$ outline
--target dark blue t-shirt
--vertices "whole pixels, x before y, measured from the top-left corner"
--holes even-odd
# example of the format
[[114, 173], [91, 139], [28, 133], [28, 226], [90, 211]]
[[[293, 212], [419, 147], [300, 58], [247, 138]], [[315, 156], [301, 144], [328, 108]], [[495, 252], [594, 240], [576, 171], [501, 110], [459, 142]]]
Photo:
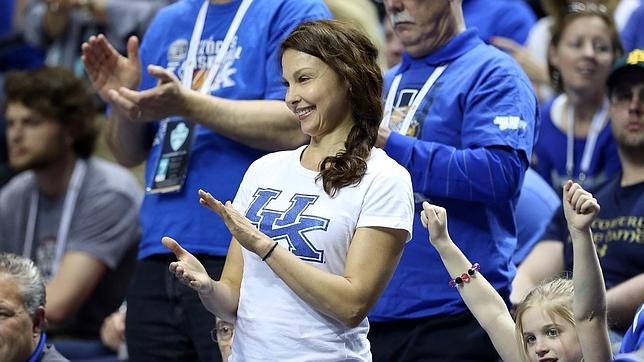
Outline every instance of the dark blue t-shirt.
[[[644, 272], [644, 182], [626, 187], [620, 187], [620, 177], [616, 177], [594, 194], [601, 208], [600, 212], [591, 227], [606, 287], [608, 290], [623, 282]], [[551, 224], [540, 240], [555, 240], [564, 242], [564, 264], [567, 271], [572, 271], [573, 263], [573, 257], [572, 242], [568, 234], [566, 223], [561, 207], [555, 215]]]

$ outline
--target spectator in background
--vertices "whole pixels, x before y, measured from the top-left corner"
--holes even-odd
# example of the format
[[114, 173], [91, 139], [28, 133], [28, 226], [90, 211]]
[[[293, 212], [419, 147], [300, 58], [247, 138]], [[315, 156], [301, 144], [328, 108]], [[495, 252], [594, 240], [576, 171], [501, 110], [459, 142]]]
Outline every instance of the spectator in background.
[[104, 318], [119, 306], [124, 297], [134, 264], [135, 246], [139, 236], [138, 212], [142, 191], [133, 176], [122, 167], [91, 156], [96, 136], [94, 123], [97, 113], [93, 96], [83, 81], [64, 68], [45, 68], [33, 71], [9, 73], [5, 83], [7, 102], [4, 115], [7, 120], [6, 138], [9, 148], [9, 162], [18, 173], [0, 192], [0, 249], [33, 259], [47, 282], [49, 333], [62, 353], [75, 360], [105, 351], [99, 340], [99, 328]]
[[507, 51], [517, 60], [531, 80], [541, 102], [548, 100], [555, 95], [548, 72], [548, 49], [551, 39], [551, 30], [554, 25], [562, 21], [562, 19], [569, 11], [569, 7], [576, 8], [585, 7], [587, 3], [592, 6], [601, 8], [612, 15], [619, 0], [582, 0], [578, 1], [568, 0], [542, 0], [542, 6], [546, 12], [546, 16], [539, 19], [530, 31], [528, 38], [525, 42], [525, 48], [522, 44], [505, 37], [496, 37], [492, 39], [491, 43], [498, 47]]
[[0, 252], [0, 360], [10, 362], [34, 361], [47, 362], [68, 362], [68, 360], [58, 353], [53, 345], [47, 343], [47, 337], [44, 328], [46, 321], [45, 309], [46, 293], [44, 282], [40, 273], [31, 260], [12, 254]]
[[498, 357], [489, 339], [457, 295], [446, 283], [447, 273], [435, 267], [440, 261], [438, 254], [427, 242], [419, 217], [421, 201], [429, 200], [446, 208], [450, 214], [450, 230], [454, 230], [463, 247], [472, 258], [489, 260], [483, 268], [500, 294], [508, 299], [515, 268], [511, 260], [516, 246], [515, 206], [534, 142], [538, 104], [528, 79], [511, 57], [482, 41], [475, 30], [466, 30], [460, 1], [386, 0], [385, 5], [397, 35], [405, 47], [402, 63], [389, 71], [385, 77], [386, 94], [385, 115], [376, 144], [411, 172], [417, 208], [412, 239], [406, 246], [400, 263], [391, 282], [370, 314], [371, 331], [369, 336], [375, 361], [408, 360], [463, 360], [496, 361]]
[[142, 35], [158, 10], [173, 0], [28, 0], [23, 14], [24, 36], [29, 44], [46, 50], [46, 64], [53, 66], [62, 66], [72, 70], [78, 76], [84, 76], [83, 66], [80, 59], [81, 53], [80, 45], [90, 36], [103, 32], [119, 51], [125, 51], [127, 38], [132, 35]]
[[614, 139], [612, 138], [608, 111], [609, 105], [605, 87], [599, 85], [605, 84], [612, 65], [617, 57], [622, 54], [621, 42], [609, 14], [601, 6], [580, 6], [571, 8], [554, 29], [549, 50], [549, 65], [555, 88], [562, 93], [541, 106], [541, 128], [533, 156], [533, 168], [557, 190], [561, 190], [562, 185], [569, 179], [579, 183], [587, 190], [596, 191], [597, 187], [618, 173], [620, 166]]
[[[131, 167], [147, 160], [146, 179], [147, 190], [140, 214], [143, 233], [138, 255], [139, 261], [127, 299], [126, 336], [130, 360], [137, 361], [166, 359], [212, 361], [221, 358], [209, 337], [216, 318], [203, 307], [197, 293], [180, 283], [168, 270], [167, 266], [175, 257], [159, 242], [164, 235], [180, 238], [186, 242], [183, 246], [203, 263], [212, 277], [220, 278], [231, 236], [223, 222], [196, 203], [198, 188], [209, 189], [218, 200], [233, 200], [245, 172], [251, 163], [269, 150], [293, 149], [307, 142], [296, 117], [283, 103], [285, 88], [279, 70], [279, 45], [295, 26], [306, 20], [331, 17], [329, 11], [321, 0], [276, 0], [270, 1], [192, 0], [175, 3], [161, 10], [151, 24], [139, 49], [137, 38], [130, 38], [127, 58], [119, 54], [103, 36], [93, 37], [83, 45], [84, 64], [96, 90], [111, 107], [107, 130], [108, 142], [118, 161]], [[241, 18], [238, 29], [233, 26], [233, 18]]]
[[[608, 315], [610, 326], [622, 332], [632, 320], [638, 306], [644, 302], [644, 239], [642, 226], [644, 222], [644, 51], [639, 49], [633, 51], [618, 61], [608, 80], [609, 110], [612, 132], [617, 144], [623, 171], [594, 194], [602, 208], [592, 227], [596, 247], [606, 284]], [[542, 239], [519, 267], [511, 298], [513, 303], [518, 303], [533, 286], [571, 268], [572, 260], [571, 244], [566, 234], [562, 211], [558, 211]]]
[[213, 339], [217, 343], [221, 354], [222, 361], [228, 361], [232, 353], [232, 344], [234, 336], [234, 324], [223, 320], [219, 318], [216, 318], [216, 323], [215, 327], [212, 332], [213, 334], [214, 332]]
[[644, 4], [633, 11], [621, 33], [621, 37], [625, 51], [628, 52], [635, 49], [644, 49]]
[[493, 37], [501, 37], [510, 39], [519, 44], [525, 44], [531, 29], [537, 21], [536, 17], [530, 6], [523, 1], [509, 0], [462, 0], [462, 6], [465, 23], [467, 28], [477, 28], [479, 36], [486, 42], [489, 43]]

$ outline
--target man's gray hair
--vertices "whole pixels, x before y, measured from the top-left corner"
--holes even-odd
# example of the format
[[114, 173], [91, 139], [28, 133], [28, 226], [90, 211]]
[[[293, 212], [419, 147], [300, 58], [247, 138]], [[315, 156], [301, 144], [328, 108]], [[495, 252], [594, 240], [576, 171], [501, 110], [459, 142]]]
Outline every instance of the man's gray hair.
[[23, 303], [30, 316], [34, 316], [38, 308], [45, 305], [46, 299], [46, 294], [44, 282], [41, 273], [31, 260], [23, 257], [8, 253], [0, 253], [0, 277], [7, 276], [13, 278], [16, 284]]

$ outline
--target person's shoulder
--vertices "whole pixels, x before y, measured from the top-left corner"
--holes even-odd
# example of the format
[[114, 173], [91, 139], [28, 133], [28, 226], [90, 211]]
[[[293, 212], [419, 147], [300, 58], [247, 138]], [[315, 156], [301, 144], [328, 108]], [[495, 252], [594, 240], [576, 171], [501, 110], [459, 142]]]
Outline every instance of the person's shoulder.
[[63, 356], [57, 351], [53, 345], [46, 345], [43, 350], [43, 353], [40, 360], [42, 362], [69, 362], [69, 360]]
[[26, 170], [12, 177], [0, 190], [0, 202], [3, 205], [10, 205], [14, 204], [11, 200], [21, 199], [27, 194], [31, 192], [36, 186], [34, 173], [30, 170]]
[[272, 152], [265, 155], [259, 158], [253, 162], [249, 168], [250, 169], [274, 167], [288, 163], [297, 158], [296, 154], [301, 154], [305, 146], [301, 146], [296, 149], [292, 150], [287, 150]]
[[512, 57], [501, 50], [491, 45], [482, 42], [455, 60], [454, 64], [457, 64], [458, 70], [466, 74], [472, 75], [477, 83], [481, 82], [494, 85], [501, 83], [506, 84], [513, 84], [518, 89], [522, 89], [533, 93], [533, 88], [526, 74]]
[[367, 173], [373, 175], [378, 178], [394, 178], [408, 180], [411, 182], [411, 177], [408, 171], [396, 161], [387, 155], [385, 151], [380, 148], [373, 147], [367, 162]]
[[313, 20], [331, 18], [332, 16], [328, 8], [322, 0], [279, 0], [275, 1], [267, 1], [259, 2], [264, 9], [260, 9], [262, 13], [266, 13], [275, 12], [275, 17], [274, 22], [278, 23], [281, 22], [301, 22]]
[[180, 0], [172, 3], [162, 8], [157, 12], [156, 17], [156, 21], [173, 21], [181, 17], [190, 15], [190, 13], [195, 11], [195, 9], [198, 9], [202, 2], [198, 0]]
[[523, 72], [518, 64], [511, 56], [494, 46], [485, 43], [481, 43], [466, 54], [472, 59], [477, 59], [474, 63], [494, 71], [512, 73], [523, 73]]

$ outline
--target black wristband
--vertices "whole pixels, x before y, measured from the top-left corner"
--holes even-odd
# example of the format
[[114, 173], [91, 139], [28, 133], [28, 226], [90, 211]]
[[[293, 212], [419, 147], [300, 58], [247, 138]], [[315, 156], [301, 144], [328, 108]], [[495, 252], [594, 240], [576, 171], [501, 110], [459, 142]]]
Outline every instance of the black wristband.
[[275, 242], [275, 243], [262, 259], [262, 261], [265, 261], [272, 253], [277, 246], [278, 244], [278, 242]]

